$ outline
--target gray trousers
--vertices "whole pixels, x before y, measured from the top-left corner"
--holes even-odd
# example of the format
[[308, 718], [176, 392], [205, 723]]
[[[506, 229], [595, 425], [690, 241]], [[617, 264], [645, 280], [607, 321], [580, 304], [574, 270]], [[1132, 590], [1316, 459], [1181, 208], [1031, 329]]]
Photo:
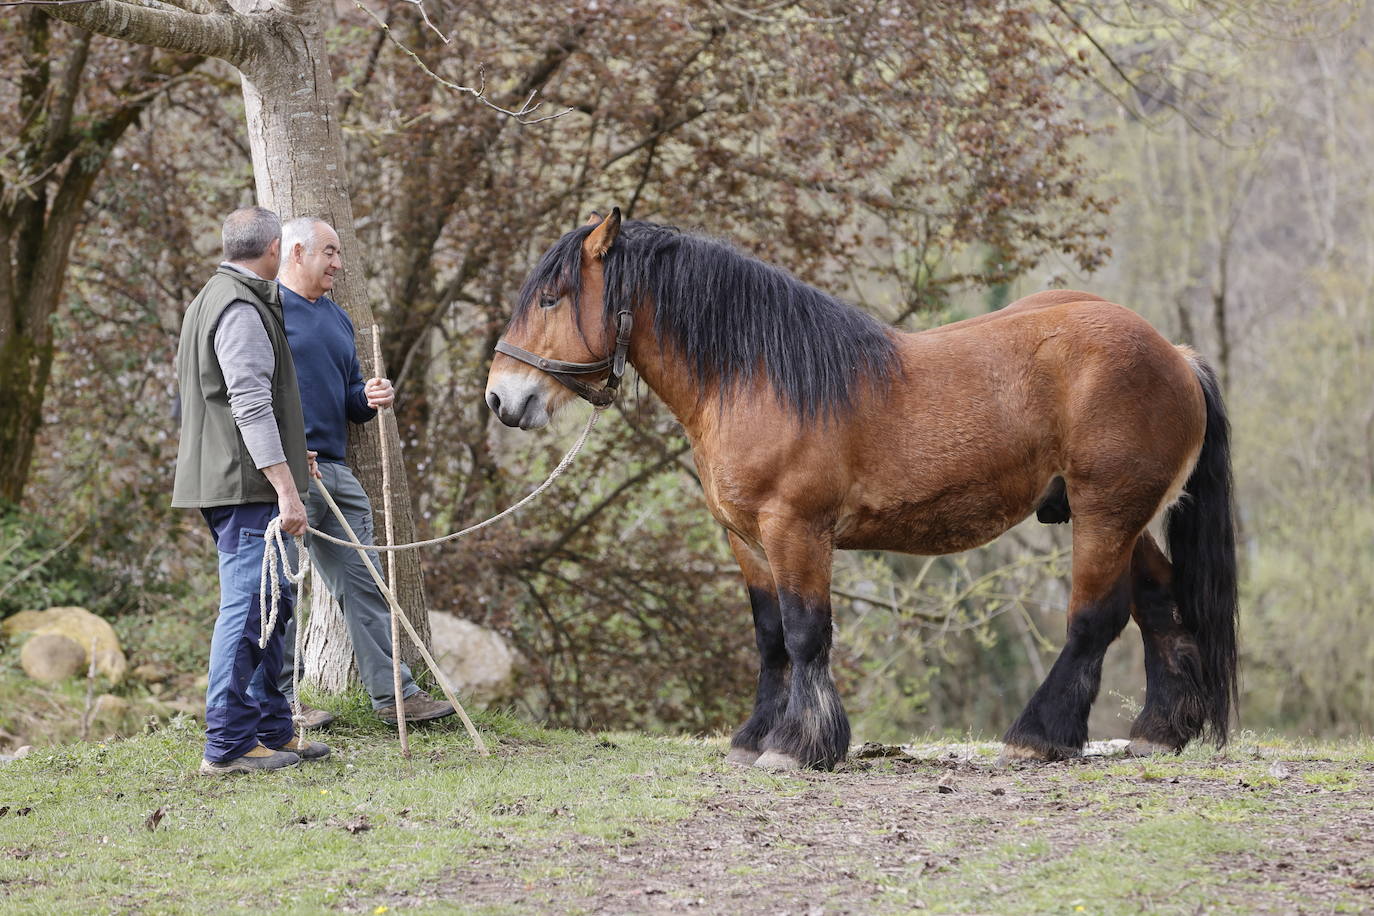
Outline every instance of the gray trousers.
[[[395, 705], [393, 695], [392, 650], [389, 607], [355, 549], [328, 542], [306, 534], [305, 543], [329, 591], [340, 606], [351, 639], [361, 679], [370, 696], [374, 709]], [[350, 469], [342, 463], [318, 462], [323, 482], [361, 542], [369, 547], [374, 544], [373, 515], [368, 497]], [[347, 541], [348, 536], [313, 483], [305, 503], [310, 526]], [[292, 701], [291, 672], [296, 662], [294, 655], [296, 618], [293, 614], [285, 636], [285, 653], [278, 687]], [[419, 691], [407, 666], [401, 663], [403, 697], [410, 697]], [[370, 561], [379, 572], [383, 571], [376, 552], [369, 552]]]

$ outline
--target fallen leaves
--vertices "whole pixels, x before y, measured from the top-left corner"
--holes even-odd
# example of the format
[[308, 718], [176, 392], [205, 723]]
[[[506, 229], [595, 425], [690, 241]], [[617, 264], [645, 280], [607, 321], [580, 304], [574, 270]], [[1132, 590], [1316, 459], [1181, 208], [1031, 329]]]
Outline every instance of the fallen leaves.
[[154, 832], [166, 814], [166, 805], [159, 807], [155, 810], [145, 819], [144, 826], [150, 832]]

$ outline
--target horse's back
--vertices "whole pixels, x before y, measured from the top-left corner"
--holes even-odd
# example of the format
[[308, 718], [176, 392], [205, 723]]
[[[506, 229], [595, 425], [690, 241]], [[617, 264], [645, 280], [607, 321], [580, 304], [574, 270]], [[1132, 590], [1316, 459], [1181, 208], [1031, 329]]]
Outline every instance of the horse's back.
[[980, 315], [932, 328], [918, 333], [927, 336], [941, 336], [951, 332], [956, 333], [999, 323], [1011, 318], [1057, 306], [1094, 303], [1112, 303], [1094, 294], [1075, 290], [1055, 289], [1038, 292], [1021, 298], [999, 309]]
[[[1155, 502], [1171, 491], [1180, 467], [1190, 464], [1201, 441], [1204, 420], [1200, 389], [1186, 356], [1135, 312], [1091, 294], [1056, 289], [1026, 297], [997, 312], [898, 339], [904, 372], [885, 394], [874, 399], [863, 421], [851, 427], [853, 460], [863, 481], [856, 493], [863, 519], [842, 537], [845, 546], [870, 546], [885, 539], [879, 532], [913, 532], [908, 548], [888, 539], [877, 546], [926, 552], [966, 549], [988, 539], [1033, 511], [1056, 477], [1063, 476], [1087, 512], [1132, 490]], [[1130, 478], [1162, 477], [1137, 487]], [[940, 518], [943, 530], [935, 531], [925, 519]]]

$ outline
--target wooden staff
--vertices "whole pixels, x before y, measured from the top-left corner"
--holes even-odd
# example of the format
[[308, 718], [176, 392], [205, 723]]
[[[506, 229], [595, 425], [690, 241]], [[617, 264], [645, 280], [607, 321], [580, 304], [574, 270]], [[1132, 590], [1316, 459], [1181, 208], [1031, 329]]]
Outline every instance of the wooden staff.
[[[392, 645], [393, 694], [397, 717], [397, 728], [402, 758], [411, 758], [402, 690], [399, 625], [394, 603], [390, 603], [390, 625]], [[394, 529], [391, 494], [388, 440], [383, 409], [378, 410], [378, 427], [381, 452], [385, 543], [388, 547], [394, 543]], [[371, 331], [374, 361], [373, 368], [375, 378], [384, 378], [379, 327], [373, 324]], [[395, 552], [387, 552], [387, 584], [392, 593], [396, 592]]]

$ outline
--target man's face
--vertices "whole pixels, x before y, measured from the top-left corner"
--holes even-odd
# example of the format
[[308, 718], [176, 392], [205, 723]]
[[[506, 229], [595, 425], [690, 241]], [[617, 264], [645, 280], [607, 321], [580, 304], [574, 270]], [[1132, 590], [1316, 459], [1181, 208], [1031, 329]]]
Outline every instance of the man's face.
[[339, 238], [332, 228], [322, 223], [316, 223], [313, 249], [301, 251], [295, 279], [305, 288], [296, 291], [312, 301], [334, 289], [335, 274], [342, 268]]

